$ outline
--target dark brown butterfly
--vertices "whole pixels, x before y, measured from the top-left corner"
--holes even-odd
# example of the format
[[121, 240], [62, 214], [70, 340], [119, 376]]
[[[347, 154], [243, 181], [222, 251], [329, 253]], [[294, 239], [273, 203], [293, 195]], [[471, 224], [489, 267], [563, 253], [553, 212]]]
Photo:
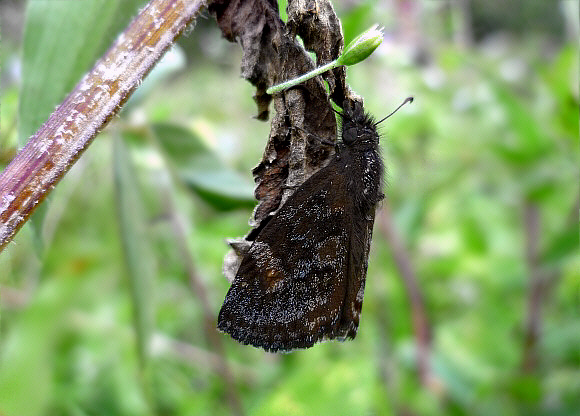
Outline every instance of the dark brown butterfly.
[[298, 188], [258, 234], [244, 257], [224, 301], [218, 317], [218, 329], [229, 334], [239, 342], [274, 352], [310, 347], [318, 341], [329, 339], [351, 339], [356, 336], [363, 299], [369, 252], [377, 202], [382, 201], [383, 161], [380, 154], [377, 124], [358, 102], [345, 101], [342, 114], [342, 142], [337, 144], [335, 154], [328, 165], [314, 174]]

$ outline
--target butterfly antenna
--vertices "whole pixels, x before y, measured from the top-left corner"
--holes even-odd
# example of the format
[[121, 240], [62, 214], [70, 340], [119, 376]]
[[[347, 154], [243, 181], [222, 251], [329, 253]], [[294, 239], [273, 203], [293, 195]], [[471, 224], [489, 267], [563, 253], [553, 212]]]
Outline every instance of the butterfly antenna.
[[408, 103], [412, 103], [414, 99], [415, 98], [411, 96], [409, 97], [408, 97], [393, 111], [385, 117], [379, 121], [373, 124], [375, 125], [375, 126], [381, 123], [390, 117], [394, 114], [403, 106]]

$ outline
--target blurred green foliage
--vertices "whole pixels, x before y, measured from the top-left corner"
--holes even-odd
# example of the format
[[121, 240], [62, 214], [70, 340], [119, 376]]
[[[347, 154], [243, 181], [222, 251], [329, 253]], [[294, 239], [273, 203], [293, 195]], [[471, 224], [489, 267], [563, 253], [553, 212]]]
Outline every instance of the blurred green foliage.
[[[336, 3], [347, 41], [376, 21], [386, 27], [386, 41], [365, 63], [349, 69], [349, 84], [365, 98], [365, 107], [379, 118], [412, 93], [417, 100], [385, 123], [383, 147], [388, 169], [386, 190], [388, 207], [415, 269], [431, 326], [431, 379], [421, 381], [417, 374], [416, 343], [408, 295], [386, 239], [377, 225], [373, 242], [362, 319], [356, 340], [345, 343], [327, 343], [287, 355], [272, 355], [238, 344], [221, 334], [212, 339], [212, 325], [228, 286], [220, 271], [226, 248], [224, 238], [245, 235], [251, 208], [251, 168], [258, 162], [269, 126], [254, 119], [253, 87], [239, 78], [240, 48], [223, 40], [213, 21], [201, 19], [180, 41], [190, 65], [159, 79], [157, 87], [130, 105], [107, 127], [54, 190], [34, 234], [27, 224], [0, 256], [0, 413], [4, 415], [224, 415], [233, 413], [231, 401], [240, 400], [245, 413], [255, 415], [524, 415], [573, 415], [580, 409], [580, 266], [578, 231], [579, 174], [577, 1], [517, 2], [522, 13], [500, 8], [504, 2], [474, 1], [470, 16], [454, 1], [378, 2], [368, 0], [352, 7]], [[19, 141], [25, 141], [108, 45], [144, 1], [87, 0], [77, 2], [32, 1], [27, 5], [23, 44], [3, 39], [0, 163], [7, 164]], [[6, 64], [15, 56], [21, 56], [21, 78], [9, 78]], [[530, 323], [538, 325], [537, 339], [527, 348]], [[234, 381], [228, 382], [220, 363], [226, 361]], [[531, 307], [535, 286], [541, 303]]]

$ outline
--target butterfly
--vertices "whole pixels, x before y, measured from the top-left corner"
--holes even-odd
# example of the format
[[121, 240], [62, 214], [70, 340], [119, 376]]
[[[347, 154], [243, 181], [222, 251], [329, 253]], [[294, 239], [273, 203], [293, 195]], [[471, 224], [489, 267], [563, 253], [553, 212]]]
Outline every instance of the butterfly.
[[360, 102], [346, 100], [340, 113], [342, 120], [342, 140], [336, 145], [335, 152], [329, 163], [301, 184], [257, 235], [244, 257], [226, 296], [218, 316], [218, 329], [228, 334], [237, 341], [272, 352], [285, 352], [301, 348], [308, 348], [320, 341], [353, 339], [357, 332], [362, 306], [372, 233], [377, 204], [385, 197], [382, 192], [384, 165], [380, 152], [377, 125], [395, 112], [405, 103], [412, 101], [410, 97], [391, 114], [378, 122], [366, 112]]

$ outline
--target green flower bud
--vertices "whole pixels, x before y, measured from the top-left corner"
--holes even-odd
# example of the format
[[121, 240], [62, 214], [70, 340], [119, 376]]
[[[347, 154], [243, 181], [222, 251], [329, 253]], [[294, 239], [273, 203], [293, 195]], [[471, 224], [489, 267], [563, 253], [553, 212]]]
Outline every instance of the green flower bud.
[[374, 25], [369, 29], [358, 36], [346, 47], [339, 58], [320, 67], [316, 68], [312, 71], [299, 77], [268, 88], [266, 92], [271, 95], [279, 92], [283, 90], [299, 84], [322, 73], [342, 65], [353, 65], [367, 58], [381, 43], [383, 38], [382, 28], [378, 29], [378, 25]]
[[348, 66], [353, 65], [365, 59], [374, 52], [374, 50], [383, 42], [383, 35], [382, 28], [378, 29], [378, 25], [374, 25], [354, 39], [344, 50], [342, 54], [337, 60], [338, 65], [344, 65]]

